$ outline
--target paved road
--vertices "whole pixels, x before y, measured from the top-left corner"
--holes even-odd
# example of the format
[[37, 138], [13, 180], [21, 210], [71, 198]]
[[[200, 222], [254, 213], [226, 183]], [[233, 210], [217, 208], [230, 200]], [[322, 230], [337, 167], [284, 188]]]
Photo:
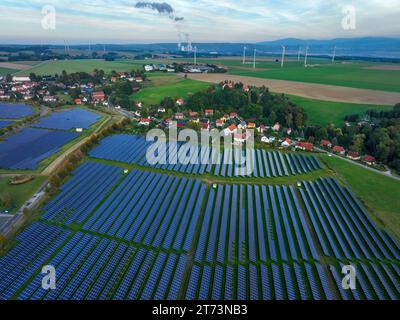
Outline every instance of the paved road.
[[396, 180], [400, 181], [400, 177], [395, 175], [390, 172], [392, 171], [381, 171], [368, 166], [363, 164], [337, 155], [329, 152], [323, 149], [322, 149], [315, 147], [314, 148], [314, 149], [320, 152], [327, 154], [331, 154], [331, 156], [353, 164], [363, 168], [374, 172], [385, 176]]

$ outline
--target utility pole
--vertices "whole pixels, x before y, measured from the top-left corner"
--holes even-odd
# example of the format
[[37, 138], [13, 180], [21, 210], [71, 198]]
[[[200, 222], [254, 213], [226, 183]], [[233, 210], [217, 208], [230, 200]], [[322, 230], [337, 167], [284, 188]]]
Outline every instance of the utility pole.
[[256, 68], [256, 49], [254, 49], [254, 53], [253, 66], [253, 70], [257, 69]]
[[247, 48], [245, 47], [244, 46], [243, 53], [243, 65], [246, 64], [246, 52]]

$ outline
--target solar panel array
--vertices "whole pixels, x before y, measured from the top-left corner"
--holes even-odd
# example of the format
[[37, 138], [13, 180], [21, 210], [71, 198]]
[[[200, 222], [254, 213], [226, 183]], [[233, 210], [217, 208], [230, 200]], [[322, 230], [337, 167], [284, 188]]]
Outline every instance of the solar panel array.
[[[263, 150], [247, 150], [241, 153], [235, 151], [231, 148], [226, 150], [217, 156], [209, 146], [193, 144], [167, 143], [164, 148], [157, 148], [157, 144], [146, 141], [144, 137], [131, 135], [115, 135], [103, 139], [98, 147], [89, 153], [90, 156], [97, 158], [111, 160], [176, 172], [192, 174], [212, 174], [216, 176], [231, 177], [245, 177], [268, 178], [302, 174], [321, 169], [322, 165], [315, 156], [296, 154], [287, 154], [279, 152], [267, 152]], [[148, 150], [149, 156], [145, 156]]]
[[304, 215], [296, 197], [293, 187], [237, 185], [220, 185], [217, 190], [211, 189], [205, 212], [195, 257], [196, 262], [232, 262], [237, 261], [244, 262], [249, 261], [254, 262], [301, 260], [317, 260], [318, 256], [305, 220]]
[[0, 102], [0, 118], [3, 119], [19, 119], [32, 115], [33, 113], [32, 107], [23, 104], [5, 103]]
[[78, 128], [82, 128], [87, 129], [99, 119], [100, 115], [94, 112], [83, 109], [76, 108], [78, 109], [74, 109], [56, 112], [51, 113], [50, 115], [42, 118], [33, 126], [37, 127], [51, 129], [64, 130], [68, 130]]
[[324, 299], [333, 300], [334, 296], [327, 281], [325, 273], [322, 267], [319, 263], [296, 263], [285, 263], [279, 264], [273, 263], [269, 265], [261, 264], [251, 264], [223, 265], [217, 264], [212, 266], [195, 264], [192, 269], [185, 296], [186, 300], [326, 300]]
[[339, 259], [361, 259], [400, 260], [400, 245], [399, 241], [385, 231], [377, 227], [363, 207], [348, 188], [340, 186], [336, 180], [330, 179], [321, 179], [315, 183], [309, 182], [304, 182], [304, 189], [300, 190], [304, 202], [322, 248], [325, 255], [329, 256], [333, 256]]
[[9, 137], [6, 141], [0, 143], [0, 168], [13, 169], [36, 169], [42, 160], [59, 151], [60, 147], [65, 144], [78, 137], [78, 134], [70, 132], [58, 132], [33, 128], [25, 128], [18, 133]]
[[[267, 300], [376, 299], [399, 299], [400, 270], [398, 241], [377, 227], [350, 191], [331, 179], [322, 179], [312, 183], [306, 181], [300, 189], [290, 186], [240, 185], [220, 185], [214, 190], [198, 180], [135, 170], [123, 176], [122, 168], [95, 162], [86, 162], [74, 171], [73, 175], [61, 188], [61, 192], [46, 205], [40, 222], [35, 222], [18, 236], [16, 246], [0, 259], [0, 299], [77, 300], [140, 299], [144, 300], [181, 299]], [[357, 269], [357, 290], [342, 289], [342, 264], [354, 264]], [[43, 265], [54, 265], [57, 273], [57, 290], [43, 290], [41, 269]]]
[[13, 123], [13, 121], [5, 120], [0, 120], [0, 128], [4, 128], [8, 126]]

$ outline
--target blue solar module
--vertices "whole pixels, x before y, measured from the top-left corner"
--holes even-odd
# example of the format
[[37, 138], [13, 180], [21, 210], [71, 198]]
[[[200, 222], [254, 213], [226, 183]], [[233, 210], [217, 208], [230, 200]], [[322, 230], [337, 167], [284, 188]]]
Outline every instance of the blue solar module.
[[32, 107], [29, 106], [24, 104], [4, 103], [0, 102], [0, 118], [5, 119], [19, 119], [32, 115], [33, 113]]
[[76, 133], [64, 132], [56, 132], [47, 130], [28, 128], [26, 128], [16, 134], [11, 136], [5, 141], [0, 143], [0, 168], [15, 169], [36, 169], [41, 161], [53, 154], [59, 151], [60, 147], [69, 142], [78, 136]]
[[247, 298], [247, 271], [245, 266], [241, 265], [238, 266], [237, 283], [237, 299], [240, 300], [246, 300]]
[[62, 130], [68, 130], [72, 129], [79, 128], [87, 129], [96, 122], [100, 117], [100, 115], [94, 112], [89, 111], [82, 109], [72, 109], [70, 110], [60, 111], [51, 113], [50, 115], [42, 118], [36, 123], [32, 126], [43, 128]]
[[0, 129], [3, 128], [4, 128], [13, 123], [13, 121], [5, 120], [0, 120]]

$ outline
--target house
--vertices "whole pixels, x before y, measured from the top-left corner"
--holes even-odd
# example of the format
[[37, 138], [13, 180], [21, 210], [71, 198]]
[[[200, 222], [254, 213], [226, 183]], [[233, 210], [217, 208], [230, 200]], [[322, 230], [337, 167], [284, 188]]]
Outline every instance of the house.
[[250, 90], [248, 85], [244, 85], [243, 87], [243, 91], [245, 92], [249, 92], [249, 90]]
[[247, 123], [245, 121], [241, 121], [239, 125], [238, 124], [238, 129], [243, 130], [247, 128]]
[[235, 133], [234, 136], [234, 142], [237, 143], [241, 143], [239, 144], [243, 143], [249, 139], [250, 135], [246, 133]]
[[143, 106], [142, 102], [138, 102], [135, 104], [137, 106], [135, 107], [142, 108]]
[[224, 124], [228, 119], [228, 117], [229, 116], [225, 115], [223, 116], [218, 120], [221, 120]]
[[139, 83], [143, 82], [143, 78], [141, 77], [135, 77], [135, 81]]
[[349, 151], [347, 154], [347, 158], [351, 159], [352, 160], [356, 160], [356, 161], [361, 159], [361, 158], [358, 152], [354, 151]]
[[280, 131], [281, 127], [280, 123], [278, 122], [276, 123], [275, 124], [272, 128], [273, 131]]
[[376, 160], [373, 156], [367, 155], [366, 155], [362, 157], [362, 161], [366, 163], [366, 164], [371, 166], [376, 164]]
[[97, 91], [92, 93], [92, 99], [96, 102], [103, 102], [105, 99], [105, 93], [102, 91]]
[[177, 100], [176, 103], [178, 106], [182, 106], [184, 103], [184, 99], [181, 98]]
[[247, 124], [249, 125], [247, 126], [249, 130], [250, 129], [255, 129], [256, 128], [256, 124], [251, 122]]
[[222, 127], [224, 124], [225, 123], [221, 120], [220, 119], [216, 120], [216, 126], [218, 127]]
[[189, 117], [198, 117], [198, 112], [194, 112], [190, 111], [189, 113]]
[[225, 88], [232, 89], [233, 87], [233, 83], [232, 82], [229, 82], [225, 83], [222, 87], [224, 90]]
[[209, 131], [210, 129], [210, 124], [208, 123], [202, 123], [201, 126], [201, 130], [204, 131]]
[[304, 151], [313, 151], [314, 145], [312, 143], [304, 142], [298, 142], [296, 146], [296, 148], [297, 148]]
[[345, 154], [345, 149], [343, 147], [339, 146], [334, 146], [332, 150], [333, 150], [333, 152], [343, 155]]
[[144, 69], [145, 69], [146, 72], [150, 72], [154, 70], [153, 66], [151, 65], [145, 65]]
[[180, 120], [184, 119], [184, 114], [182, 113], [176, 113], [174, 117], [175, 117], [176, 120]]
[[213, 116], [214, 114], [214, 110], [212, 109], [206, 109], [205, 112], [205, 116]]
[[275, 137], [270, 137], [265, 136], [261, 137], [261, 142], [269, 144], [273, 143], [275, 141]]
[[281, 146], [285, 148], [286, 148], [292, 145], [292, 140], [288, 138], [286, 138], [282, 141]]
[[287, 134], [290, 135], [291, 135], [293, 131], [292, 128], [288, 128], [287, 130]]
[[33, 97], [33, 95], [31, 94], [25, 94], [23, 97], [24, 100], [31, 100]]
[[234, 112], [230, 112], [229, 114], [229, 118], [232, 119], [239, 117], [238, 116], [238, 114]]
[[141, 118], [139, 122], [139, 125], [148, 126], [150, 125], [151, 121], [151, 119], [149, 118]]
[[58, 101], [58, 97], [56, 96], [44, 96], [43, 98], [43, 102], [56, 102]]
[[260, 125], [257, 129], [258, 133], [263, 134], [266, 129], [266, 126], [262, 124], [263, 125]]
[[114, 83], [117, 81], [117, 77], [113, 76], [112, 78], [111, 76], [111, 82], [115, 82]]
[[326, 147], [330, 148], [332, 147], [332, 143], [330, 141], [326, 140], [321, 140], [320, 142], [320, 146], [322, 147]]
[[80, 99], [75, 99], [74, 101], [76, 105], [81, 105], [82, 104], [82, 100]]
[[82, 133], [83, 132], [83, 128], [77, 128], [74, 130], [78, 133]]
[[234, 124], [231, 125], [227, 128], [224, 130], [224, 135], [227, 136], [233, 134], [235, 134], [237, 131], [237, 126]]
[[118, 74], [120, 78], [125, 79], [126, 77], [126, 76], [125, 72], [119, 72]]
[[13, 76], [12, 79], [13, 82], [30, 82], [31, 80], [29, 76]]
[[166, 112], [165, 108], [159, 107], [158, 110], [159, 113], [165, 113]]

